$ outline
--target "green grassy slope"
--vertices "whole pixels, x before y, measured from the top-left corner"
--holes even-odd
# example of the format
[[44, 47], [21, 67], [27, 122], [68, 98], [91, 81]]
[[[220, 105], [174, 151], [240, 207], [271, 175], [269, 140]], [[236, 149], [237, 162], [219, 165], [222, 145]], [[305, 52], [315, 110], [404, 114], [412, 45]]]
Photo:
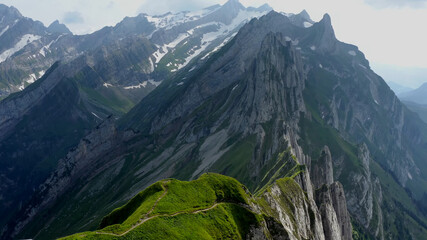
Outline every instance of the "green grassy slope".
[[100, 225], [100, 230], [92, 232], [87, 232], [73, 235], [64, 239], [155, 239], [186, 239], [190, 238], [205, 239], [244, 239], [249, 232], [249, 226], [259, 226], [261, 217], [249, 209], [250, 193], [246, 192], [246, 188], [235, 179], [217, 174], [204, 174], [197, 180], [188, 182], [171, 179], [163, 180], [152, 185], [134, 197], [125, 205], [116, 209], [104, 218]]
[[[259, 195], [253, 196], [246, 187], [233, 178], [213, 173], [208, 173], [203, 175], [198, 179], [190, 182], [168, 179], [157, 182], [138, 194], [122, 207], [116, 209], [102, 219], [99, 230], [88, 232], [84, 232], [61, 238], [65, 240], [72, 239], [245, 239], [253, 233], [252, 229], [262, 229], [262, 233], [269, 239], [279, 232], [285, 236], [288, 235], [284, 229], [273, 229], [270, 222], [278, 222], [276, 213], [268, 204], [263, 196]], [[274, 182], [283, 193], [282, 207], [289, 210], [291, 216], [294, 208], [292, 199], [308, 200], [306, 194], [292, 178], [283, 178]], [[265, 191], [271, 191], [270, 187], [266, 186]]]

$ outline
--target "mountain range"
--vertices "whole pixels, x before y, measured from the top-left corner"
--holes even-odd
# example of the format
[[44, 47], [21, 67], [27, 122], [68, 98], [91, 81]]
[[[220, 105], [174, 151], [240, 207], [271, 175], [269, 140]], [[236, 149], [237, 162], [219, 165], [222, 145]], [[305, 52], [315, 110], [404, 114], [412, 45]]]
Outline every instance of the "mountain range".
[[[160, 238], [162, 230], [175, 235], [177, 225], [203, 238], [274, 239], [427, 239], [427, 124], [403, 105], [383, 79], [372, 71], [363, 53], [355, 46], [336, 40], [330, 17], [326, 13], [321, 21], [313, 22], [305, 11], [295, 15], [275, 12], [268, 5], [247, 9], [236, 0], [230, 0], [222, 6], [216, 5], [197, 12], [168, 13], [160, 16], [138, 15], [89, 35], [75, 36], [56, 21], [48, 28], [23, 16], [13, 7], [0, 6], [9, 21], [1, 26], [0, 40], [4, 61], [0, 63], [0, 86], [5, 99], [0, 102], [0, 200], [0, 215], [5, 216], [0, 222], [2, 239], [19, 238], [51, 239], [82, 232], [68, 238]], [[14, 32], [14, 24], [26, 24], [25, 31]], [[20, 43], [25, 35], [31, 35], [24, 46]], [[35, 82], [26, 81], [33, 73]]]
[[418, 114], [421, 119], [425, 122], [427, 122], [427, 101], [425, 97], [425, 93], [427, 93], [427, 85], [426, 83], [421, 85], [420, 87], [416, 89], [408, 88], [392, 82], [388, 82], [389, 85], [403, 103], [412, 111]]

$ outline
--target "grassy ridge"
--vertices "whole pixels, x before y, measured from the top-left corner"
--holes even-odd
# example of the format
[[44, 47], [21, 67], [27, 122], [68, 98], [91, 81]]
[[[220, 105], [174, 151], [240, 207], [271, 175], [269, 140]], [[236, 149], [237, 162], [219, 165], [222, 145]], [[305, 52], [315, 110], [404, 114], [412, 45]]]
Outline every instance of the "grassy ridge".
[[[265, 232], [266, 222], [276, 217], [274, 212], [267, 204], [263, 196], [253, 197], [246, 187], [233, 178], [217, 174], [210, 173], [202, 175], [199, 179], [190, 182], [168, 179], [155, 183], [134, 197], [125, 205], [114, 210], [101, 221], [100, 230], [75, 234], [62, 239], [70, 239], [245, 239], [254, 232], [250, 229], [259, 228], [264, 228], [263, 234], [270, 235]], [[295, 200], [306, 201], [306, 194], [292, 178], [287, 177], [274, 182], [284, 194], [283, 208], [288, 210], [288, 214], [293, 215]], [[271, 191], [271, 187], [265, 187], [266, 191]], [[253, 208], [254, 204], [260, 207]]]

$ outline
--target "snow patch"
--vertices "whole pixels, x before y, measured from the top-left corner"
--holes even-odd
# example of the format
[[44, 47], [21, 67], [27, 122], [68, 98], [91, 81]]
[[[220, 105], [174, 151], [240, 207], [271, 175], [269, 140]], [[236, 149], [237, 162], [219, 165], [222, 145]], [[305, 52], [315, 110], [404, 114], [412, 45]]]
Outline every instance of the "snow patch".
[[309, 48], [314, 51], [316, 50], [316, 47], [314, 45]]
[[31, 34], [27, 34], [23, 36], [22, 36], [19, 42], [15, 44], [16, 45], [12, 48], [5, 51], [1, 54], [0, 55], [0, 63], [4, 62], [5, 61], [14, 54], [19, 51], [32, 42], [36, 40], [38, 40], [42, 37], [35, 35]]
[[323, 68], [322, 64], [319, 64], [319, 67], [323, 69]]
[[148, 82], [146, 81], [142, 82], [141, 84], [132, 86], [125, 87], [123, 88], [127, 90], [132, 89], [140, 89], [141, 87], [145, 88], [146, 87]]
[[5, 27], [0, 33], [0, 37], [1, 36], [9, 29], [9, 25], [7, 27], [6, 25], [6, 29]]
[[29, 78], [28, 77], [25, 81], [30, 84], [35, 82], [37, 80], [37, 76], [36, 78], [35, 74], [31, 74], [30, 73]]
[[45, 47], [44, 47], [40, 49], [39, 53], [40, 53], [44, 58], [46, 54], [45, 50]]
[[[266, 14], [268, 12], [255, 12], [244, 10], [240, 10], [238, 14], [228, 26], [220, 22], [220, 27], [218, 31], [204, 34], [202, 40], [202, 44], [201, 49], [198, 50], [199, 53], [203, 52], [211, 43], [213, 41], [221, 37], [225, 37], [232, 32], [238, 28], [239, 26], [248, 22], [254, 18], [258, 18]], [[217, 47], [212, 51], [203, 57], [202, 60], [209, 56], [212, 53], [216, 51], [226, 44], [226, 43], [237, 34], [234, 32], [233, 35], [228, 37]]]
[[281, 12], [281, 14], [289, 18], [290, 17], [294, 16], [296, 14], [290, 13]]
[[232, 91], [234, 91], [239, 85], [237, 83], [237, 85], [233, 87]]
[[33, 83], [38, 79], [44, 75], [45, 71], [41, 70], [43, 71], [39, 71], [36, 75], [36, 73], [33, 73], [28, 76], [28, 78], [26, 78], [23, 80], [29, 84], [32, 84]]
[[412, 180], [413, 179], [412, 175], [408, 172], [408, 177]]
[[101, 118], [96, 114], [93, 112], [91, 112], [95, 117], [101, 120], [103, 119]]
[[311, 23], [306, 21], [306, 22], [303, 23], [304, 27], [307, 28], [311, 27], [314, 25]]
[[237, 33], [234, 33], [232, 36], [228, 37], [225, 39], [224, 40], [221, 44], [216, 47], [211, 51], [201, 58], [203, 60], [207, 58], [209, 56], [217, 51], [221, 48], [226, 44], [228, 43], [230, 39], [234, 37]]
[[25, 88], [25, 82], [23, 82], [19, 85], [15, 85], [14, 87], [15, 87], [20, 91], [24, 90]]
[[191, 12], [190, 12], [169, 13], [164, 15], [158, 16], [149, 16], [147, 15], [145, 16], [148, 21], [149, 22], [153, 23], [155, 27], [159, 29], [160, 28], [170, 29], [173, 27], [186, 22], [194, 21], [203, 17], [217, 10], [218, 9], [203, 9], [203, 10]]
[[352, 56], [356, 56], [357, 55], [355, 51], [351, 50], [352, 51], [348, 51], [348, 54]]
[[113, 85], [108, 83], [104, 83], [103, 86], [107, 88], [112, 87], [113, 87]]
[[51, 45], [55, 42], [61, 37], [63, 36], [61, 34], [57, 39], [52, 41], [47, 45], [42, 47], [39, 52], [44, 58], [46, 54], [46, 51], [49, 51]]
[[359, 66], [365, 69], [367, 69], [367, 67], [361, 64], [359, 64]]
[[376, 100], [373, 101], [378, 105], [379, 105], [378, 101]]
[[151, 57], [149, 57], [150, 67], [150, 73], [154, 72], [155, 68], [154, 62], [153, 61]]
[[184, 82], [181, 82], [177, 83], [177, 86], [180, 86], [184, 84]]
[[191, 72], [196, 69], [196, 66], [194, 66], [188, 71]]
[[169, 48], [173, 48], [175, 47], [182, 41], [190, 35], [187, 33], [181, 33], [175, 40], [158, 48], [158, 49], [153, 55], [155, 59], [155, 63], [157, 64], [169, 51]]
[[[189, 30], [185, 33], [180, 34], [177, 39], [170, 43], [162, 46], [158, 46], [158, 50], [153, 55], [156, 59], [155, 64], [159, 63], [162, 58], [173, 48], [190, 36], [194, 34], [195, 30], [207, 26], [215, 25], [219, 28], [215, 31], [203, 34], [200, 46], [195, 46], [187, 52], [187, 57], [185, 58], [183, 63], [173, 65], [177, 68], [170, 70], [173, 72], [185, 67], [192, 60], [203, 52], [210, 46], [212, 42], [218, 39], [224, 39], [222, 43], [201, 59], [203, 59], [219, 49], [226, 44], [235, 34], [238, 27], [248, 22], [253, 18], [257, 18], [266, 14], [268, 12], [260, 12], [245, 10], [240, 10], [236, 17], [232, 21], [229, 25], [219, 22], [209, 22], [198, 26]], [[209, 10], [205, 9], [198, 12], [185, 12], [154, 17], [147, 16], [148, 21], [152, 22], [159, 28], [165, 28], [167, 29], [178, 24], [188, 21], [193, 21], [198, 18], [205, 16], [215, 10]], [[172, 19], [175, 23], [171, 23]], [[169, 66], [173, 66], [172, 62]], [[232, 32], [233, 36], [230, 36]]]

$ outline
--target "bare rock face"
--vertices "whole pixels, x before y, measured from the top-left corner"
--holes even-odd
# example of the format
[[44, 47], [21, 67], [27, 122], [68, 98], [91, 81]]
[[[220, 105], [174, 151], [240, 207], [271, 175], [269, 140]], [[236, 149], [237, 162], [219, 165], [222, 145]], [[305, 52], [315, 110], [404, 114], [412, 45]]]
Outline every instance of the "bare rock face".
[[312, 166], [311, 173], [311, 178], [315, 188], [320, 188], [323, 184], [330, 185], [334, 182], [333, 173], [333, 169], [331, 152], [327, 146], [325, 146], [321, 153], [321, 155], [317, 162]]
[[[366, 145], [361, 145], [359, 148], [359, 159], [361, 159], [363, 166], [363, 172], [358, 174], [352, 173], [350, 177], [352, 180], [352, 189], [345, 192], [348, 209], [354, 218], [366, 228], [370, 227], [371, 225], [375, 226], [375, 236], [383, 240], [383, 215], [380, 206], [382, 199], [382, 189], [380, 184], [378, 178], [372, 176], [370, 167], [370, 163], [372, 160], [370, 153]], [[378, 220], [373, 222], [373, 217], [375, 209], [377, 210]]]
[[326, 239], [336, 240], [341, 239], [341, 230], [340, 225], [338, 221], [337, 215], [333, 206], [333, 202], [330, 189], [327, 185], [322, 185], [324, 186], [316, 191], [316, 199], [320, 213], [322, 217], [323, 229]]
[[[289, 239], [293, 240], [302, 239], [311, 239], [322, 240], [327, 239], [324, 234], [321, 216], [317, 208], [316, 204], [305, 196], [304, 192], [298, 184], [292, 180], [289, 181], [279, 182], [272, 185], [268, 191], [264, 193], [263, 197], [268, 204], [274, 216], [279, 219], [281, 224], [289, 234]], [[290, 209], [286, 203], [292, 203], [292, 208]]]
[[325, 235], [325, 239], [352, 239], [352, 227], [349, 214], [347, 208], [346, 201], [343, 188], [339, 182], [335, 182], [330, 185], [324, 185], [316, 191], [316, 200], [320, 213], [322, 217], [323, 228]]
[[341, 183], [337, 182], [334, 183], [330, 185], [330, 190], [332, 201], [333, 206], [337, 217], [338, 222], [341, 228], [341, 239], [346, 240], [352, 239], [352, 227], [349, 213], [347, 209], [347, 205], [345, 196], [344, 189]]

